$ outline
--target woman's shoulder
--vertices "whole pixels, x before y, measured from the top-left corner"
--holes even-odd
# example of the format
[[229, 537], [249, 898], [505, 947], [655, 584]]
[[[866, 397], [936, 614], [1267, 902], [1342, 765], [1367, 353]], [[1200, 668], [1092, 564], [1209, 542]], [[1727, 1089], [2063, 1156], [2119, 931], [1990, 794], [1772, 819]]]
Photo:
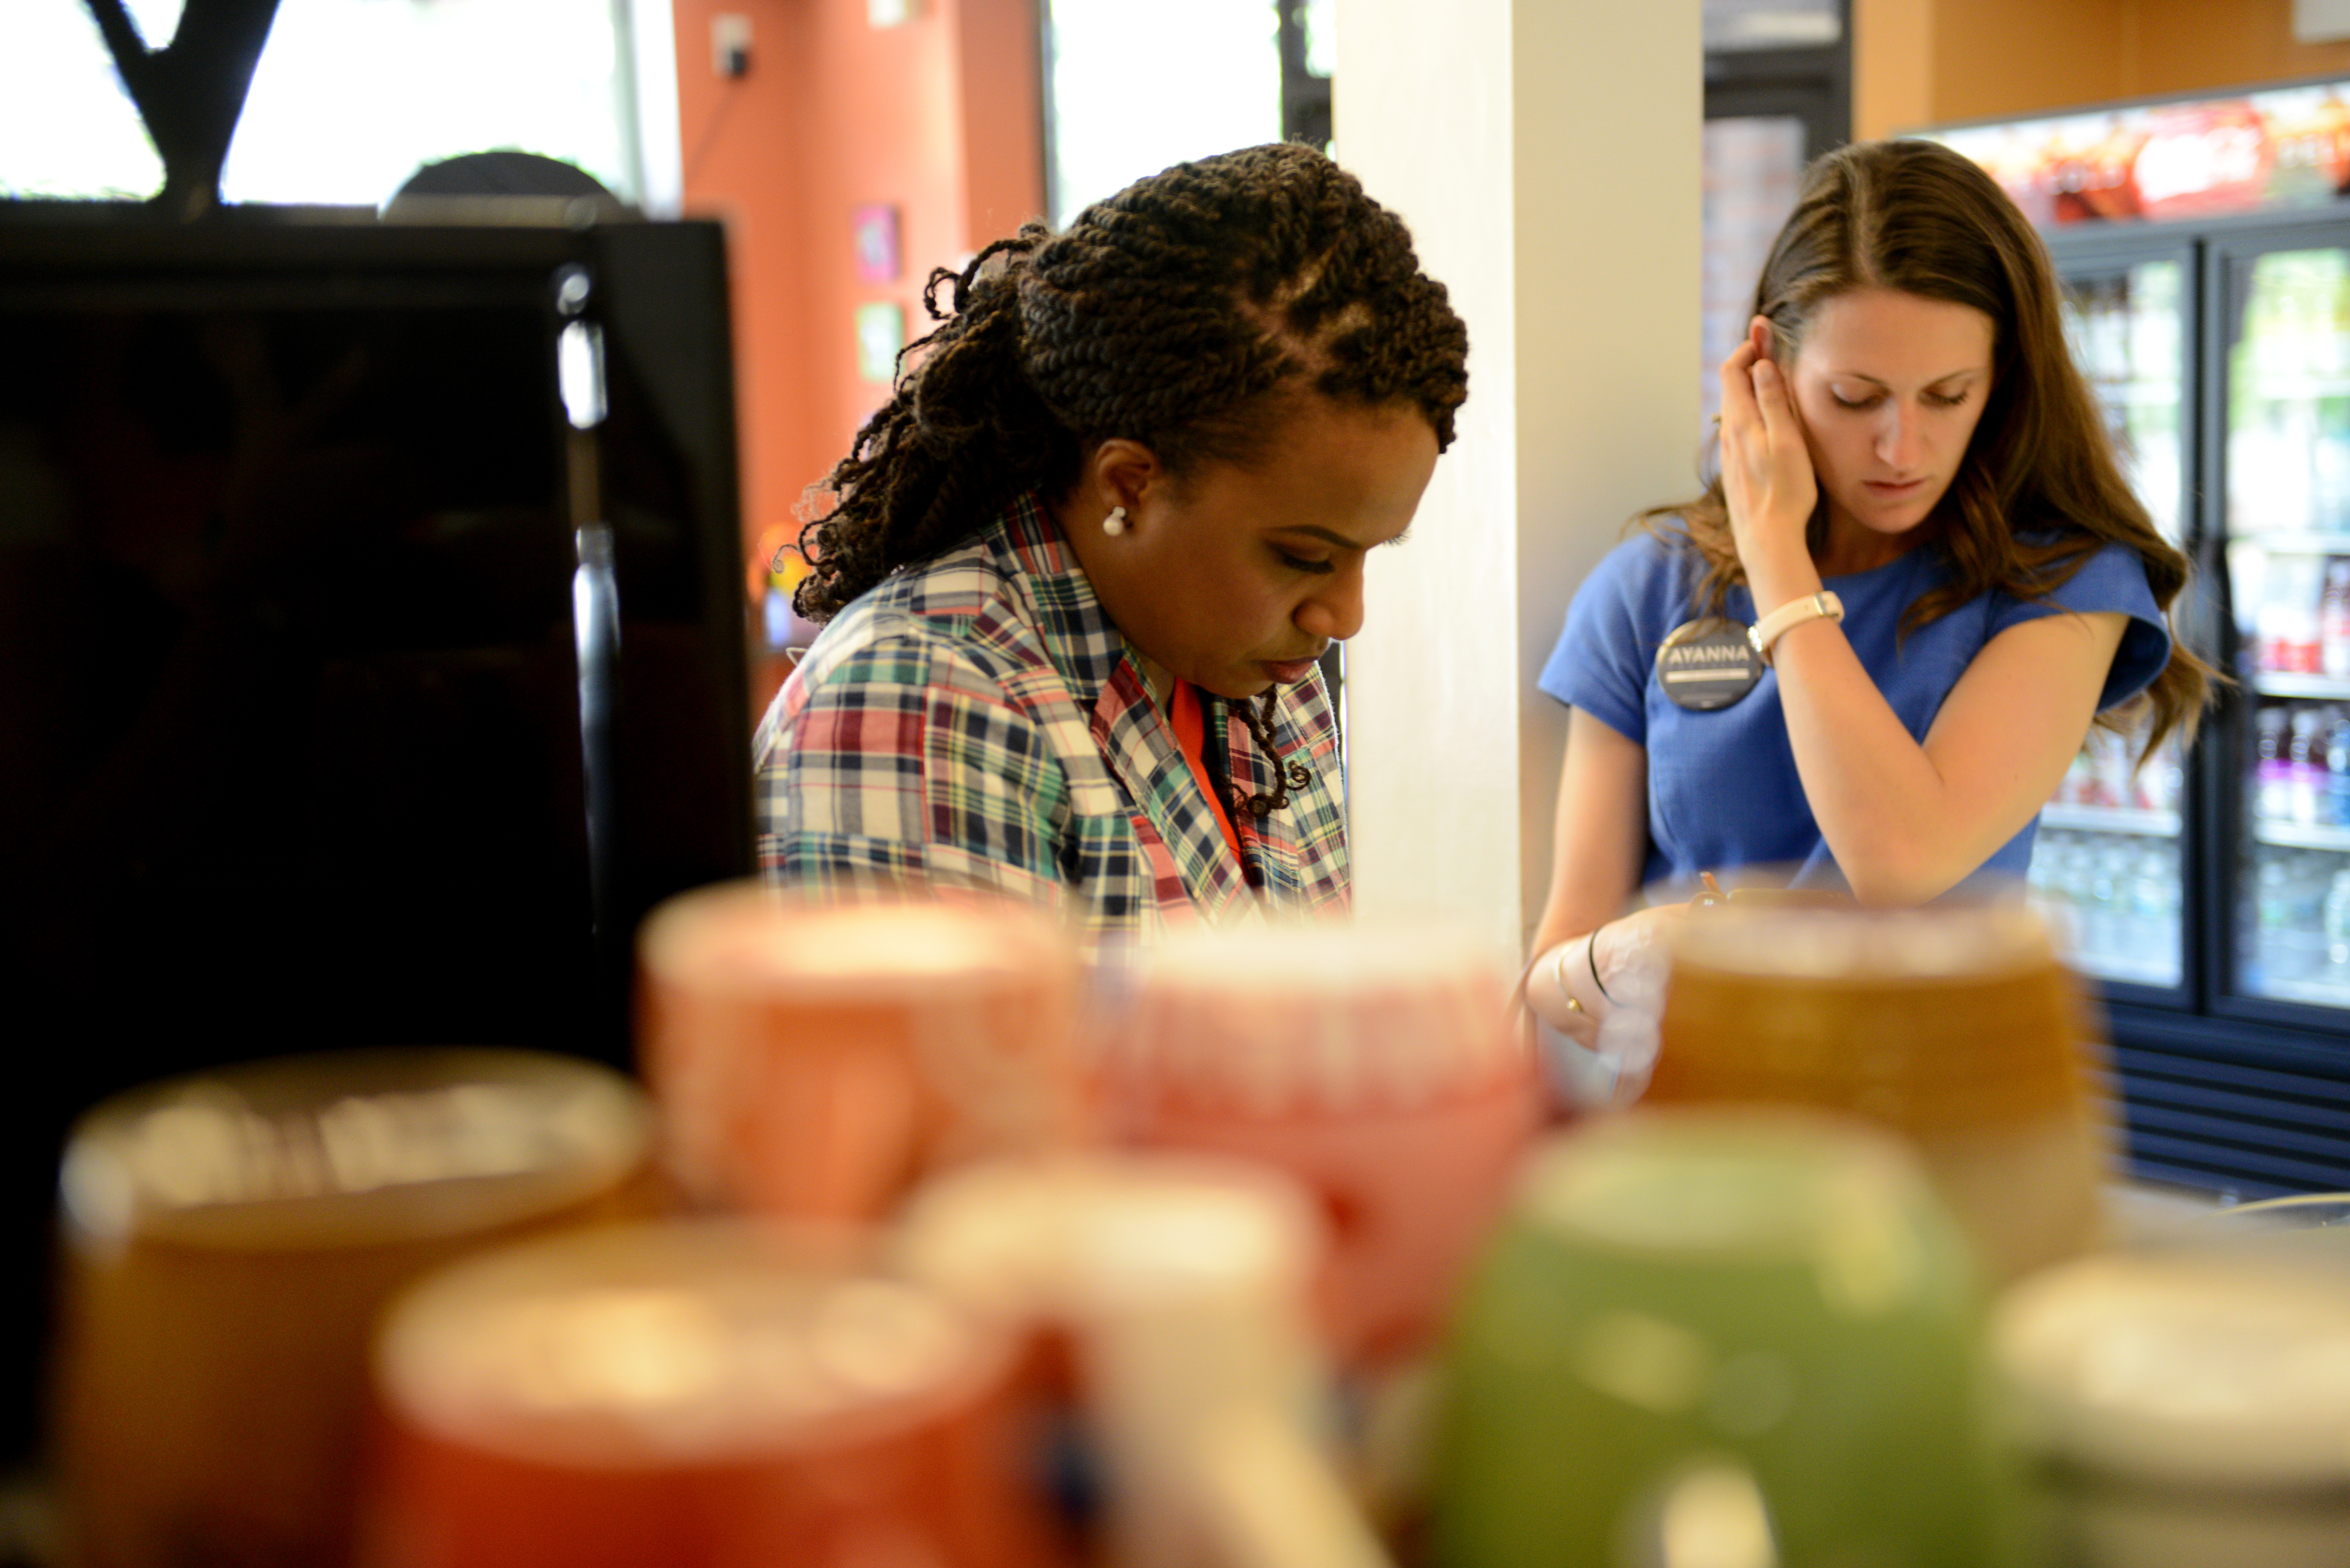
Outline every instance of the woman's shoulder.
[[1683, 520], [1675, 514], [1637, 520], [1622, 539], [1605, 554], [1586, 580], [1586, 585], [1602, 585], [1605, 590], [1638, 596], [1653, 590], [1681, 587], [1701, 570], [1702, 561]]
[[2019, 622], [2064, 611], [2081, 614], [2118, 613], [2127, 618], [2098, 707], [2101, 711], [2132, 696], [2158, 675], [2173, 656], [2173, 640], [2168, 620], [2155, 595], [2143, 556], [2127, 543], [2099, 539], [2080, 530], [2047, 530], [2018, 535], [2019, 542], [2036, 545], [2047, 557], [2037, 568], [2048, 586], [2036, 595], [1994, 591], [1988, 631], [1994, 635]]
[[[2112, 610], [2158, 621], [2160, 615], [2143, 556], [2126, 542], [2100, 538], [2081, 529], [2044, 528], [2017, 532], [2017, 542], [2040, 560], [2027, 561], [2026, 592], [2007, 596], [2021, 600], [2037, 599], [2079, 612]], [[2035, 594], [2027, 589], [2043, 584]]]
[[1014, 585], [989, 553], [973, 543], [894, 575], [846, 607], [821, 631], [796, 671], [811, 689], [849, 683], [993, 686], [1041, 655], [1025, 633], [1029, 618]]

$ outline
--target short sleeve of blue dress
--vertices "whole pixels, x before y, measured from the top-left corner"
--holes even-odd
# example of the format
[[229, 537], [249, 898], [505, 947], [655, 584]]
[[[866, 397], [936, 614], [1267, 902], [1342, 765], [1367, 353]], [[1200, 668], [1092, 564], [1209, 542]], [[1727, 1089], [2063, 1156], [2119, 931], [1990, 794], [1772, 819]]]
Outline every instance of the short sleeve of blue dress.
[[[1579, 590], [1538, 683], [1546, 693], [1596, 718], [1647, 749], [1649, 841], [1644, 879], [1678, 897], [1704, 871], [1773, 866], [1794, 886], [1843, 886], [1804, 795], [1789, 743], [1774, 670], [1739, 701], [1707, 712], [1681, 709], [1666, 695], [1654, 671], [1657, 650], [1674, 629], [1695, 617], [1699, 567], [1687, 544], [1641, 532], [1609, 554]], [[1922, 741], [1959, 678], [1991, 638], [2022, 621], [2062, 611], [2124, 613], [2130, 618], [2101, 697], [2101, 711], [2138, 693], [2170, 657], [2170, 637], [2136, 553], [2110, 544], [2091, 556], [2066, 582], [2035, 601], [1995, 592], [1976, 598], [1904, 638], [1898, 625], [1908, 605], [1943, 581], [1945, 567], [1938, 549], [1919, 548], [1872, 571], [1826, 579], [1845, 604], [1846, 638], [1910, 735]], [[2036, 819], [1987, 861], [1983, 871], [2021, 877], [2028, 866]], [[1731, 589], [1725, 609], [1731, 619], [1752, 623], [1752, 599], [1742, 587]]]

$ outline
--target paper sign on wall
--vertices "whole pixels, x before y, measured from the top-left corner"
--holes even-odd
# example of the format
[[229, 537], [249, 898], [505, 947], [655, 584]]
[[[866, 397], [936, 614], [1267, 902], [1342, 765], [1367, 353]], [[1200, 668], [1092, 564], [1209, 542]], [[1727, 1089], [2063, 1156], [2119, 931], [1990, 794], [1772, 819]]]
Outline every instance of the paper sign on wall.
[[856, 275], [861, 281], [883, 283], [898, 282], [902, 269], [898, 208], [889, 204], [865, 204], [852, 210]]
[[904, 346], [903, 311], [898, 304], [875, 302], [858, 306], [855, 318], [859, 378], [867, 381], [887, 384], [894, 379], [897, 357]]

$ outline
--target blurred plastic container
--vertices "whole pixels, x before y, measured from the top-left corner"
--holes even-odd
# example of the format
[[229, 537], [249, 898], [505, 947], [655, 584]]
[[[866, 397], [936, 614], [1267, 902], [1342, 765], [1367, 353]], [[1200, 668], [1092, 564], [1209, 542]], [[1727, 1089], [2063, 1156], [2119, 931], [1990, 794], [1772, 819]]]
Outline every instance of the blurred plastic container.
[[647, 1111], [634, 1087], [614, 1073], [581, 1061], [514, 1051], [350, 1052], [252, 1064], [132, 1091], [91, 1111], [73, 1131], [60, 1179], [66, 1274], [60, 1335], [59, 1443], [74, 1563], [91, 1568], [143, 1568], [194, 1561], [338, 1568], [347, 1561], [366, 1395], [367, 1340], [374, 1314], [403, 1284], [463, 1252], [550, 1228], [647, 1214], [657, 1209]]
[[[1386, 1553], [1345, 1488], [1328, 1417], [1333, 1392], [1312, 1302], [1326, 1256], [1326, 1235], [1308, 1193], [1262, 1165], [1195, 1156], [1139, 1154], [976, 1165], [941, 1176], [914, 1196], [899, 1229], [894, 1251], [904, 1272], [995, 1319], [1069, 1351], [1085, 1418], [1108, 1468], [1110, 1557], [1122, 1568], [1381, 1568]], [[1051, 1355], [1038, 1365], [1049, 1397]]]
[[1076, 950], [1066, 931], [1038, 910], [1012, 901], [963, 893], [826, 908], [795, 903], [755, 884], [734, 884], [681, 895], [653, 911], [639, 936], [641, 1061], [660, 1111], [664, 1157], [695, 1200], [812, 1220], [876, 1219], [927, 1169], [972, 1156], [1068, 1146], [1087, 1128], [1073, 1044], [1078, 980]]
[[816, 1568], [1032, 1568], [1058, 1561], [1054, 1534], [1031, 1489], [1006, 1400], [1014, 1349], [1003, 1332], [931, 1290], [866, 1268], [844, 1234], [796, 1233], [750, 1221], [704, 1220], [617, 1229], [506, 1250], [435, 1275], [401, 1299], [386, 1319], [375, 1362], [385, 1428], [368, 1509], [361, 1561], [369, 1568], [762, 1568], [784, 1563]]
[[1325, 926], [1178, 937], [1154, 950], [1141, 973], [1129, 1014], [1103, 1043], [1097, 1065], [1115, 1135], [1139, 1147], [1209, 1151], [1260, 1161], [1289, 1174], [1316, 1196], [1332, 1225], [1332, 1327], [1342, 1359], [1354, 1363], [1407, 1356], [1426, 1345], [1544, 1108], [1545, 1092], [1535, 1056], [1508, 1012], [1510, 979], [1478, 946], [1447, 933]]
[[[2332, 1264], [2314, 1268], [2307, 1250], [2237, 1244], [2267, 1217], [2230, 1213], [2212, 1221], [2205, 1242], [2085, 1258], [2022, 1282], [1998, 1304], [1992, 1326], [1993, 1360], [2012, 1407], [2015, 1439], [2033, 1462], [2053, 1561], [2085, 1568], [2311, 1568], [2350, 1563], [2350, 1246], [2331, 1244]], [[2324, 1227], [2340, 1222], [2344, 1203], [2338, 1197], [2301, 1211]]]
[[1781, 1111], [1717, 1109], [1630, 1112], [1551, 1140], [1529, 1165], [1501, 1231], [1482, 1259], [1449, 1337], [1445, 1407], [1436, 1473], [1433, 1560], [1458, 1568], [1532, 1568], [1551, 1564], [1907, 1564], [1913, 1568], [1994, 1568], [2010, 1561], [2008, 1499], [1981, 1396], [1977, 1285], [1967, 1247], [1910, 1156], [1887, 1137], [1850, 1122]]
[[1914, 1146], [1996, 1284], [2085, 1249], [2101, 1235], [2100, 1197], [2111, 1132], [2083, 1081], [2101, 1045], [2087, 1031], [2088, 1007], [2039, 920], [2017, 904], [1950, 905], [1914, 911], [1741, 909], [1735, 903], [1693, 913], [1676, 934], [1658, 1060], [1648, 1103], [1784, 1105], [1843, 1113], [1895, 1131]]

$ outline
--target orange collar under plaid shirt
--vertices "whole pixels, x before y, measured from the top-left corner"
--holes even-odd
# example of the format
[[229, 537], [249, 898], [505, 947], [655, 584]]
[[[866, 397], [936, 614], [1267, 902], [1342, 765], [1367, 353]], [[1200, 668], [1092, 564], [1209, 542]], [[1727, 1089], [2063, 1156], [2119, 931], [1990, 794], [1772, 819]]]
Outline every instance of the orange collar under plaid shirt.
[[[1318, 676], [1280, 691], [1269, 729], [1284, 764], [1303, 763], [1308, 779], [1264, 819], [1233, 807], [1239, 860], [1121, 634], [1111, 625], [1052, 519], [1025, 496], [963, 545], [884, 581], [833, 619], [780, 691], [755, 737], [759, 861], [768, 879], [819, 891], [860, 892], [900, 881], [992, 888], [1078, 913], [1093, 947], [1148, 941], [1170, 926], [1253, 919], [1264, 910], [1340, 914], [1347, 908], [1349, 876], [1335, 724]], [[1218, 698], [1202, 692], [1205, 742], [1240, 796], [1275, 791], [1274, 766]]]

